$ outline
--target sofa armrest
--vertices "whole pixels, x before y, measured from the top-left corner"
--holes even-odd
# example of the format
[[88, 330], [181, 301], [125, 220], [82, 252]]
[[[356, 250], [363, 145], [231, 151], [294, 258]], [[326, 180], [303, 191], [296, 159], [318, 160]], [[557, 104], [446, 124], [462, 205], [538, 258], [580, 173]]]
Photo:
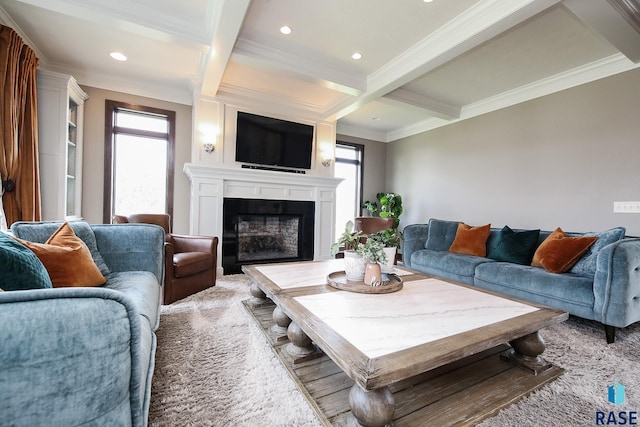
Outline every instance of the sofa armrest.
[[23, 426], [50, 425], [144, 425], [140, 392], [140, 369], [141, 334], [139, 316], [130, 301], [119, 292], [101, 288], [60, 288], [56, 289], [0, 292], [0, 402], [0, 425]]
[[416, 250], [424, 249], [428, 234], [429, 226], [428, 224], [413, 224], [406, 226], [403, 230], [403, 235], [404, 237], [402, 247], [402, 254], [403, 264], [409, 268], [411, 268], [411, 256]]
[[596, 319], [606, 325], [617, 327], [624, 327], [640, 320], [640, 238], [626, 238], [618, 241], [604, 247], [598, 252], [596, 268], [594, 279], [594, 294], [595, 298], [594, 309]]
[[165, 242], [164, 230], [160, 226], [148, 224], [98, 224], [92, 225], [99, 251], [108, 267], [112, 272], [135, 271], [148, 271], [155, 274], [161, 284], [164, 276]]

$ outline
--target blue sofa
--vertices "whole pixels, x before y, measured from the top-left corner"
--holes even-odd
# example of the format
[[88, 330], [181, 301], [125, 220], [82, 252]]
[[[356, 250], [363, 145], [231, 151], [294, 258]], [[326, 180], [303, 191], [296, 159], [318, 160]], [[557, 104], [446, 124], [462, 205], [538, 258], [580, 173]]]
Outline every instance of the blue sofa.
[[[615, 328], [622, 328], [640, 320], [640, 238], [625, 238], [625, 228], [616, 228], [599, 233], [566, 233], [570, 236], [595, 235], [599, 238], [568, 272], [559, 274], [551, 273], [542, 268], [508, 262], [504, 262], [484, 257], [457, 254], [447, 251], [455, 238], [459, 222], [431, 219], [428, 224], [415, 224], [404, 227], [403, 258], [404, 265], [418, 271], [559, 309], [576, 316], [601, 322], [605, 327], [607, 341], [612, 344], [615, 339]], [[487, 255], [495, 245], [500, 228], [491, 228], [487, 244]], [[538, 245], [549, 235], [551, 231], [540, 231]]]
[[[79, 222], [71, 224], [76, 235], [86, 243], [94, 260], [108, 281], [99, 287], [35, 289], [0, 292], [0, 422], [1, 426], [147, 426], [156, 344], [155, 332], [158, 328], [164, 268], [164, 231], [160, 226], [139, 224], [121, 225], [95, 225]], [[58, 229], [59, 223], [17, 223], [12, 226], [13, 235], [22, 239], [42, 243]]]

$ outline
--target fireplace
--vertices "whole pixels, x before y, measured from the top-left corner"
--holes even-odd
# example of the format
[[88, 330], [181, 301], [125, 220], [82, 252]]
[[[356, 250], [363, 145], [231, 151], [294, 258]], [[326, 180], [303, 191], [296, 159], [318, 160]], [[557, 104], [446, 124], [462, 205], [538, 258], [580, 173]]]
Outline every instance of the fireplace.
[[223, 209], [222, 265], [224, 274], [241, 273], [241, 265], [279, 262], [313, 260], [314, 256], [314, 226], [315, 202], [308, 201], [273, 200], [224, 198]]

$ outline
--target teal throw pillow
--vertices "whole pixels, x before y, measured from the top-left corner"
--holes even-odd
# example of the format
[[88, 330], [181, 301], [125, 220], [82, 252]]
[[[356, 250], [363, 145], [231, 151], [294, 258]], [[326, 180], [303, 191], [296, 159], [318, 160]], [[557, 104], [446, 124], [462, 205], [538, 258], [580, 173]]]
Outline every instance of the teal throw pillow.
[[457, 233], [459, 221], [450, 221], [435, 219], [431, 218], [429, 221], [428, 235], [425, 244], [426, 249], [442, 251], [448, 251], [455, 239]]
[[594, 277], [596, 269], [596, 264], [598, 253], [601, 249], [608, 245], [624, 238], [627, 230], [623, 227], [617, 227], [597, 233], [590, 233], [578, 234], [584, 236], [595, 236], [599, 237], [596, 241], [576, 263], [570, 270], [570, 272], [581, 276], [590, 277]]
[[33, 252], [3, 232], [0, 232], [0, 264], [2, 268], [0, 272], [0, 288], [6, 291], [48, 288], [52, 288], [52, 283], [46, 269], [42, 263]]
[[500, 231], [497, 237], [495, 244], [486, 257], [496, 260], [515, 263], [525, 265], [530, 265], [538, 243], [540, 230], [531, 230], [515, 231], [505, 225]]

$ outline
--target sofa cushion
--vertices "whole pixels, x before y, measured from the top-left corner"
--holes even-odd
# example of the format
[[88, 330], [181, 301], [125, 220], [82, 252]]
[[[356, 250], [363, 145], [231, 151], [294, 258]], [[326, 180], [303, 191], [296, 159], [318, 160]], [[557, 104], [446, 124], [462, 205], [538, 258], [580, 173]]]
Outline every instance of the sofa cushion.
[[509, 226], [505, 225], [500, 231], [497, 238], [489, 252], [487, 257], [499, 261], [511, 262], [526, 265], [530, 265], [532, 258], [537, 246], [540, 230], [530, 230], [514, 231]]
[[161, 287], [156, 277], [153, 273], [144, 271], [127, 271], [125, 272], [113, 272], [107, 275], [108, 281], [103, 287], [121, 292], [129, 298], [142, 316], [147, 319], [153, 331], [155, 331], [158, 325], [159, 319], [159, 311], [161, 292]]
[[486, 245], [490, 230], [490, 224], [473, 227], [463, 223], [459, 223], [454, 241], [449, 249], [450, 252], [481, 257], [486, 257]]
[[459, 222], [457, 221], [449, 221], [434, 219], [429, 219], [429, 229], [427, 239], [425, 243], [425, 249], [447, 251], [450, 247], [454, 240], [456, 235]]
[[562, 273], [568, 271], [598, 238], [594, 236], [570, 237], [566, 235], [562, 229], [559, 227], [545, 239], [535, 252], [531, 265], [535, 267], [542, 267], [546, 270], [552, 273]]
[[593, 290], [593, 280], [569, 273], [561, 274], [553, 274], [539, 268], [503, 262], [479, 264], [475, 272], [475, 285], [479, 287], [536, 303], [560, 308], [572, 314], [587, 318], [593, 318], [593, 309], [595, 297]]
[[210, 253], [200, 252], [185, 252], [174, 254], [173, 260], [174, 268], [174, 277], [185, 277], [213, 268], [213, 257]]
[[86, 287], [102, 285], [107, 281], [96, 265], [86, 245], [80, 238], [76, 236], [69, 224], [64, 222], [45, 243], [38, 243], [25, 240], [18, 241], [35, 253], [45, 267], [54, 287]]
[[2, 274], [0, 274], [0, 288], [7, 291], [46, 288], [52, 288], [52, 283], [45, 267], [33, 252], [10, 236], [0, 231], [0, 264], [2, 267]]
[[583, 236], [596, 236], [597, 240], [577, 262], [571, 269], [570, 272], [587, 277], [594, 277], [596, 269], [596, 264], [598, 253], [601, 249], [608, 245], [624, 238], [626, 231], [625, 227], [618, 227], [597, 233], [584, 233]]
[[411, 257], [411, 267], [422, 272], [443, 278], [453, 280], [467, 284], [473, 284], [473, 280], [476, 267], [483, 263], [496, 262], [487, 258], [464, 255], [443, 251], [423, 249], [413, 253]]

